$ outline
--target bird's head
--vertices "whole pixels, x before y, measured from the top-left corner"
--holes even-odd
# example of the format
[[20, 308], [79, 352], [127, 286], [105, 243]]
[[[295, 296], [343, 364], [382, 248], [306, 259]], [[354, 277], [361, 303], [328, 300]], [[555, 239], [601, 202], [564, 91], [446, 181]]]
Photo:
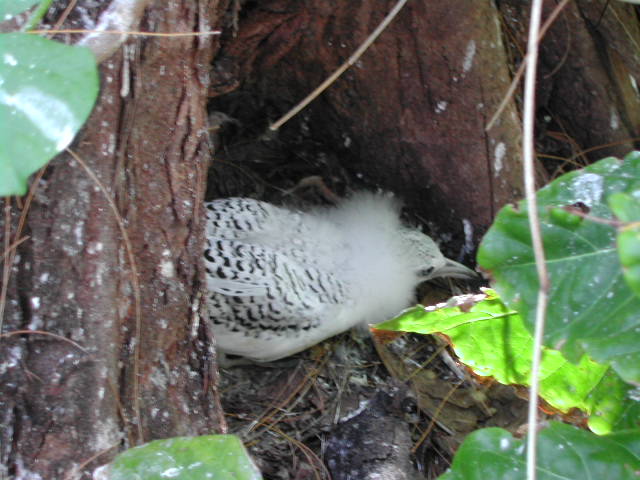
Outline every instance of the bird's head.
[[408, 250], [417, 261], [417, 273], [421, 281], [425, 281], [441, 277], [469, 279], [474, 279], [478, 277], [477, 273], [467, 267], [444, 256], [435, 242], [427, 235], [415, 229], [406, 229], [402, 232], [403, 242]]

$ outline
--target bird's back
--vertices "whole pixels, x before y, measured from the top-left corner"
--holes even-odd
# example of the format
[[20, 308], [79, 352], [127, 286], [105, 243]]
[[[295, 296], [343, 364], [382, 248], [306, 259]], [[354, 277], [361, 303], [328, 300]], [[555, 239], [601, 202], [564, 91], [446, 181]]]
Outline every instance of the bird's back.
[[[301, 345], [300, 350], [321, 340], [311, 340], [318, 336], [325, 338], [338, 332], [324, 332], [333, 325], [326, 318], [337, 315], [346, 300], [346, 287], [334, 273], [336, 269], [331, 259], [340, 260], [335, 243], [339, 236], [328, 221], [251, 199], [241, 198], [230, 198], [207, 203], [207, 246], [205, 253], [208, 294], [208, 314], [214, 325], [217, 342], [223, 351], [263, 361], [279, 358], [281, 349], [290, 354], [291, 345]], [[335, 251], [333, 256], [326, 254], [331, 250]]]

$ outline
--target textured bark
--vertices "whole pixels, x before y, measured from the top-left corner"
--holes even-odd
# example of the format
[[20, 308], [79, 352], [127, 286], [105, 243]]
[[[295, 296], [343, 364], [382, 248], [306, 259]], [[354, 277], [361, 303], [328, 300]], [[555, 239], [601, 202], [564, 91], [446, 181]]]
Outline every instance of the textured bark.
[[[487, 133], [484, 128], [508, 87], [509, 81], [506, 52], [501, 39], [499, 13], [490, 1], [476, 2], [459, 0], [452, 2], [409, 2], [394, 21], [357, 63], [299, 117], [283, 128], [282, 137], [292, 131], [311, 130], [314, 139], [333, 146], [342, 166], [369, 185], [394, 191], [423, 218], [456, 236], [458, 248], [464, 237], [461, 233], [465, 218], [469, 227], [475, 226], [475, 240], [489, 224], [497, 208], [520, 195], [519, 126], [514, 101], [510, 102], [497, 125]], [[264, 105], [290, 106], [302, 98], [343, 62], [378, 24], [395, 2], [338, 1], [330, 2], [287, 2], [274, 0], [260, 3], [241, 24], [237, 38], [225, 47], [214, 64], [236, 66], [245, 89], [264, 100]], [[275, 120], [273, 111], [265, 109], [262, 114]], [[467, 254], [474, 247], [467, 241]]]
[[[640, 96], [636, 82], [640, 75], [640, 58], [637, 53], [637, 47], [640, 43], [640, 27], [636, 7], [623, 2], [589, 1], [582, 0], [568, 4], [541, 43], [540, 72], [538, 79], [538, 153], [568, 160], [557, 164], [558, 171], [575, 167], [576, 163], [583, 165], [609, 155], [623, 156], [636, 146], [640, 127]], [[521, 50], [525, 43], [527, 12], [517, 0], [500, 1], [506, 29], [515, 51]], [[544, 15], [550, 14], [557, 2], [546, 1]]]
[[[114, 214], [101, 191], [77, 162], [63, 154], [49, 165], [28, 213], [26, 232], [30, 238], [20, 245], [11, 277], [4, 332], [30, 328], [70, 338], [84, 349], [50, 336], [35, 334], [8, 337], [0, 345], [3, 362], [1, 390], [3, 474], [23, 478], [79, 478], [108, 460], [124, 446], [167, 436], [211, 433], [219, 424], [211, 397], [208, 348], [202, 326], [197, 326], [198, 310], [191, 310], [201, 286], [199, 255], [202, 250], [202, 200], [209, 155], [205, 113], [208, 72], [215, 37], [201, 37], [132, 39], [101, 66], [101, 95], [92, 116], [72, 147], [101, 181], [117, 203], [126, 227], [137, 266], [141, 302], [140, 331], [137, 335], [134, 285], [127, 249]], [[194, 0], [177, 3], [154, 2], [147, 10], [139, 30], [167, 32], [211, 31], [210, 20], [216, 18], [216, 2]], [[139, 404], [133, 397], [138, 389]]]
[[[525, 51], [529, 2], [506, 0], [498, 2], [458, 0], [451, 2], [409, 2], [355, 66], [279, 132], [280, 147], [276, 154], [249, 148], [247, 153], [229, 148], [229, 161], [238, 163], [245, 158], [260, 158], [269, 165], [295, 147], [302, 136], [324, 146], [336, 160], [317, 173], [326, 179], [341, 175], [340, 168], [369, 188], [381, 187], [395, 192], [417, 213], [456, 247], [446, 253], [461, 257], [471, 252], [500, 206], [521, 196], [519, 89], [493, 128], [486, 132], [485, 126], [497, 108]], [[622, 155], [634, 147], [640, 123], [640, 99], [636, 83], [639, 61], [635, 46], [640, 44], [637, 7], [623, 3], [600, 0], [570, 2], [542, 42], [538, 91], [538, 152], [544, 159], [560, 157], [561, 161], [547, 161], [539, 166], [542, 178], [611, 154]], [[326, 2], [271, 0], [246, 6], [236, 38], [227, 38], [214, 63], [213, 94], [236, 92], [237, 101], [218, 101], [216, 107], [237, 119], [246, 131], [256, 132], [255, 123], [272, 121], [312, 90], [346, 59], [382, 19], [395, 2], [338, 1]], [[462, 228], [464, 219], [476, 242], [463, 241]], [[557, 4], [550, 0], [545, 5], [546, 16]], [[302, 171], [287, 187], [294, 185], [307, 172]], [[245, 147], [251, 140], [247, 135], [239, 141]], [[296, 155], [301, 167], [309, 159]]]

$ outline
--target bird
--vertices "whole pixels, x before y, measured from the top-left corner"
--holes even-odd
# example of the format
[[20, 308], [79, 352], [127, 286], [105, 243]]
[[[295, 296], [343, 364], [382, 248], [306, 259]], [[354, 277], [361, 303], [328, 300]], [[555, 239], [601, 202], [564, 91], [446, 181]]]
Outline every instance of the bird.
[[237, 355], [256, 363], [271, 362], [295, 354], [359, 324], [376, 323], [390, 318], [412, 303], [417, 284], [437, 277], [474, 278], [477, 274], [466, 266], [445, 257], [431, 238], [417, 229], [404, 224], [400, 218], [401, 203], [390, 195], [365, 191], [354, 194], [332, 207], [316, 207], [306, 211], [248, 198], [232, 197], [205, 202], [206, 217], [204, 262], [205, 266], [207, 315], [211, 322], [217, 351], [225, 355]]

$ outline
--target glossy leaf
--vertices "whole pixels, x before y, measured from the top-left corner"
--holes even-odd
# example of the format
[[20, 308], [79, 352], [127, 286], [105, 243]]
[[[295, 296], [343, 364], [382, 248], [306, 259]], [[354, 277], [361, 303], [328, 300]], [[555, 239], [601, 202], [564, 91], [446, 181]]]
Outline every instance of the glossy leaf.
[[18, 33], [0, 34], [0, 136], [0, 196], [21, 195], [26, 192], [28, 177], [60, 151], [69, 145], [91, 112], [98, 92], [99, 83], [96, 63], [92, 53], [86, 48], [69, 46], [33, 35]]
[[4, 21], [9, 20], [14, 16], [22, 12], [27, 10], [40, 1], [38, 0], [0, 0], [0, 22]]
[[[448, 336], [458, 358], [481, 376], [492, 377], [504, 384], [530, 385], [533, 340], [520, 315], [505, 306], [493, 291], [486, 289], [487, 295], [467, 295], [451, 299], [447, 305], [441, 305], [436, 309], [419, 306], [409, 310], [393, 320], [377, 325], [377, 329], [403, 331], [427, 334], [441, 332]], [[596, 432], [601, 434], [625, 428], [637, 427], [640, 416], [640, 403], [630, 398], [631, 386], [627, 384], [609, 367], [595, 363], [586, 356], [582, 357], [577, 365], [567, 361], [558, 350], [544, 349], [540, 375], [540, 395], [548, 404], [565, 413], [576, 407], [589, 415], [589, 426]]]
[[[537, 480], [615, 479], [620, 480], [637, 480], [640, 467], [640, 430], [631, 430], [603, 436], [599, 436], [562, 423], [551, 422], [549, 426], [541, 430], [538, 437]], [[467, 437], [457, 452], [449, 471], [440, 477], [440, 480], [485, 480], [489, 479], [512, 480], [522, 480], [526, 479], [525, 456], [526, 446], [524, 441], [513, 437], [508, 431], [497, 428], [489, 428], [474, 432]]]
[[118, 455], [111, 464], [97, 472], [93, 477], [105, 480], [159, 480], [169, 478], [176, 480], [200, 480], [209, 478], [221, 480], [261, 480], [261, 475], [247, 454], [241, 441], [235, 435], [211, 435], [196, 437], [178, 437], [154, 441], [128, 450]]
[[[615, 219], [607, 199], [615, 193], [630, 193], [640, 188], [640, 153], [634, 152], [623, 161], [613, 158], [604, 159], [584, 169], [564, 175], [539, 191], [537, 197], [551, 286], [544, 341], [545, 345], [560, 350], [571, 361], [577, 364], [585, 353], [600, 363], [611, 364], [625, 381], [640, 383], [640, 301], [625, 279], [616, 246], [617, 227], [606, 221]], [[529, 230], [527, 205], [520, 201], [517, 207], [509, 206], [503, 208], [483, 240], [478, 253], [478, 264], [494, 278], [493, 285], [508, 306], [522, 313], [528, 329], [533, 330], [538, 282]], [[571, 212], [571, 208], [605, 221], [593, 221]]]

